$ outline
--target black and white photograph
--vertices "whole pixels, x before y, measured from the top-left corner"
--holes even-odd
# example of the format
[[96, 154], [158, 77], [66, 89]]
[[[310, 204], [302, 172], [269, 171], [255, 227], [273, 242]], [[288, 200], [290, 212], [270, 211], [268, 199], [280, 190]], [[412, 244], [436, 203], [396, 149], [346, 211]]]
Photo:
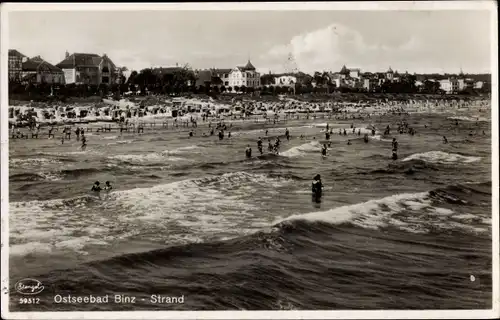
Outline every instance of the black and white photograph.
[[498, 32], [497, 3], [493, 1], [271, 3], [45, 4], [1, 4], [1, 45], [2, 319], [134, 319], [167, 319], [472, 318], [499, 318], [498, 237]]

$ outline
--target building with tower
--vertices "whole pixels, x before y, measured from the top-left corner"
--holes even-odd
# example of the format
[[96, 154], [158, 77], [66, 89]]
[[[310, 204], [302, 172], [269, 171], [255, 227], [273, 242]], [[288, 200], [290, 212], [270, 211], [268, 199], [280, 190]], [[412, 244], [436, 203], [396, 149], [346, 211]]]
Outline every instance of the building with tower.
[[388, 71], [386, 73], [386, 79], [389, 81], [393, 81], [394, 79], [394, 73], [391, 67], [389, 67]]
[[[239, 66], [232, 69], [228, 75], [227, 81], [228, 85], [233, 88], [236, 87], [249, 87], [256, 88], [260, 86], [260, 73], [258, 73], [252, 63], [248, 60], [247, 64], [244, 66]], [[226, 80], [221, 78], [225, 84]]]

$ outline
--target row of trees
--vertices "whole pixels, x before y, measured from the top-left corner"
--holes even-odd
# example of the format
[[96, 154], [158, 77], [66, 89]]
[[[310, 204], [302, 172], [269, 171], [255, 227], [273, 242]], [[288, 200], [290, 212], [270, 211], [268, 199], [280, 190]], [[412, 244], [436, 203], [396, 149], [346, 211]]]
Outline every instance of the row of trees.
[[[219, 78], [213, 77], [208, 81], [196, 85], [196, 81], [200, 82], [195, 73], [187, 66], [164, 69], [153, 69], [149, 68], [138, 71], [133, 71], [125, 83], [123, 78], [122, 84], [100, 85], [75, 84], [61, 85], [44, 83], [40, 84], [9, 82], [9, 93], [24, 96], [29, 99], [36, 100], [58, 99], [63, 100], [68, 97], [89, 97], [94, 96], [107, 97], [111, 96], [118, 99], [125, 94], [139, 95], [156, 94], [180, 95], [184, 93], [201, 93], [211, 95], [215, 95], [223, 93], [251, 93], [258, 92], [262, 95], [350, 92], [401, 93], [428, 93], [432, 94], [443, 93], [438, 82], [425, 81], [422, 87], [416, 87], [416, 76], [407, 74], [402, 77], [400, 82], [386, 82], [368, 89], [363, 88], [363, 83], [359, 82], [353, 87], [336, 87], [327, 72], [315, 72], [313, 76], [303, 73], [295, 74], [298, 82], [290, 87], [274, 87], [274, 76], [266, 74], [261, 77], [261, 87], [256, 88], [243, 86], [224, 86]], [[487, 85], [480, 92], [490, 92], [492, 87]], [[465, 93], [475, 93], [470, 87]]]

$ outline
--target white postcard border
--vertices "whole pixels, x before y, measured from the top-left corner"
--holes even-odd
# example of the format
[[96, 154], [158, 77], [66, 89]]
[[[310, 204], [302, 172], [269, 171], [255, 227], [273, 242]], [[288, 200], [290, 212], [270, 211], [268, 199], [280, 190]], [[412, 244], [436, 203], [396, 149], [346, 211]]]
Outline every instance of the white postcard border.
[[[496, 3], [492, 1], [445, 1], [403, 2], [353, 2], [263, 3], [167, 3], [160, 4], [142, 3], [108, 3], [104, 4], [78, 3], [10, 3], [1, 5], [1, 28], [0, 101], [1, 175], [1, 276], [2, 296], [1, 303], [2, 317], [6, 319], [199, 319], [203, 318], [208, 319], [308, 319], [331, 318], [356, 319], [396, 319], [405, 318], [410, 319], [429, 318], [462, 319], [480, 319], [500, 317], [499, 276], [499, 228], [499, 194], [498, 167], [499, 163], [498, 136], [499, 125], [498, 120], [498, 20]], [[491, 10], [491, 17], [492, 114], [492, 216], [492, 274], [493, 302], [491, 310], [418, 310], [404, 311], [400, 310], [366, 311], [229, 311], [154, 311], [106, 312], [9, 312], [8, 278], [9, 264], [9, 226], [8, 159], [9, 145], [7, 120], [8, 116], [8, 42], [8, 12], [19, 11], [118, 11], [153, 10], [321, 10]]]

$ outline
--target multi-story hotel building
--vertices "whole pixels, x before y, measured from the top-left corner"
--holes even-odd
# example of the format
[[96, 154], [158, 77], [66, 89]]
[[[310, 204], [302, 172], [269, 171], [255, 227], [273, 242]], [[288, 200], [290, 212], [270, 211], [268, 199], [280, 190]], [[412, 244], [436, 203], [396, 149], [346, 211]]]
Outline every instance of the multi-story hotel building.
[[80, 53], [76, 53], [70, 54], [66, 51], [66, 58], [57, 65], [64, 73], [66, 83], [69, 84], [73, 83], [80, 84], [91, 84], [95, 85], [116, 83], [116, 79], [118, 74], [116, 66], [105, 53], [102, 57], [96, 54]]
[[[249, 60], [245, 67], [240, 66], [232, 69], [228, 76], [228, 82], [230, 86], [234, 88], [235, 86], [242, 87], [242, 86], [255, 88], [260, 86], [260, 73], [256, 72], [255, 68]], [[225, 81], [224, 79], [221, 80]]]

